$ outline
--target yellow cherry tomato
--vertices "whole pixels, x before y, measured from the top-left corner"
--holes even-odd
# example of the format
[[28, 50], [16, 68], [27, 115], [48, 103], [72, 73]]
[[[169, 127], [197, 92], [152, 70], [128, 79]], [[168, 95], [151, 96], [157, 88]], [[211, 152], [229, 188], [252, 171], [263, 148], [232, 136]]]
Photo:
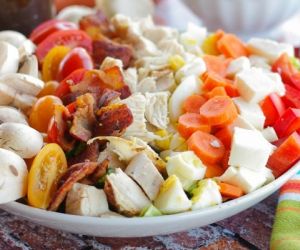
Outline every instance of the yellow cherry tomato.
[[38, 155], [34, 159], [29, 172], [28, 181], [28, 199], [29, 205], [34, 207], [43, 209], [47, 209], [56, 190], [58, 181], [67, 169], [67, 161], [64, 152], [58, 144], [51, 143], [53, 144], [48, 144], [42, 148]]
[[63, 46], [56, 46], [49, 51], [44, 60], [42, 67], [42, 77], [45, 82], [53, 80], [56, 80], [58, 76], [59, 66], [60, 63], [66, 55], [70, 50], [70, 48]]
[[44, 87], [37, 96], [39, 98], [40, 98], [47, 95], [54, 95], [56, 90], [59, 85], [59, 82], [55, 81], [49, 81], [45, 83]]
[[46, 133], [48, 129], [48, 125], [50, 120], [54, 114], [55, 105], [59, 104], [63, 104], [62, 103], [61, 99], [55, 96], [49, 95], [41, 98], [36, 102], [31, 111], [29, 117], [29, 125], [40, 132]]

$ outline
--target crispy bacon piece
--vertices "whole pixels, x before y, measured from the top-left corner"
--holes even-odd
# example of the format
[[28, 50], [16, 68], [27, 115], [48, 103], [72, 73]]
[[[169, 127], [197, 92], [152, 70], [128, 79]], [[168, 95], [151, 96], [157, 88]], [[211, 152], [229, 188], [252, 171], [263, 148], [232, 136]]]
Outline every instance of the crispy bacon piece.
[[92, 143], [87, 145], [85, 149], [82, 152], [75, 156], [69, 158], [68, 163], [68, 165], [73, 165], [78, 163], [87, 161], [88, 160], [92, 162], [97, 162], [99, 155], [100, 151], [98, 142], [94, 142]]
[[132, 59], [133, 59], [133, 51], [131, 47], [127, 45], [120, 44], [116, 42], [106, 38], [98, 40], [94, 41], [93, 42], [93, 57], [94, 61], [97, 66], [100, 66], [105, 58], [109, 56], [118, 59], [122, 60], [124, 67], [124, 68], [128, 68]]
[[96, 13], [89, 15], [86, 16], [81, 19], [79, 23], [80, 29], [85, 31], [91, 37], [95, 40], [99, 39], [103, 35], [110, 38], [114, 36], [114, 32], [112, 24], [109, 21], [105, 15], [100, 9]]
[[89, 178], [93, 183], [97, 183], [101, 177], [102, 177], [106, 174], [109, 164], [109, 160], [107, 159], [105, 160], [99, 164], [99, 165], [92, 175], [91, 174]]
[[101, 96], [98, 101], [98, 106], [99, 108], [105, 106], [109, 105], [110, 103], [119, 97], [120, 97], [121, 94], [118, 92], [107, 88], [105, 89], [104, 89], [101, 95]]
[[126, 104], [121, 104], [118, 103], [103, 107], [97, 111], [97, 119], [99, 123], [99, 127], [98, 125], [95, 131], [96, 135], [97, 136], [119, 136], [123, 134], [126, 128], [132, 124], [133, 120], [133, 116], [130, 110], [127, 106]]
[[76, 164], [70, 167], [67, 171], [60, 179], [58, 183], [58, 188], [53, 197], [49, 206], [48, 210], [52, 211], [56, 211], [65, 198], [67, 194], [71, 189], [74, 184], [82, 179], [87, 176], [91, 174], [96, 170], [99, 165], [99, 163], [86, 161], [86, 162]]
[[87, 93], [77, 98], [76, 103], [77, 108], [73, 116], [73, 120], [72, 125], [70, 129], [70, 134], [76, 138], [82, 141], [88, 141], [92, 136], [92, 132], [94, 125], [96, 122], [96, 120], [94, 112], [94, 108], [95, 102], [94, 98], [91, 94]]

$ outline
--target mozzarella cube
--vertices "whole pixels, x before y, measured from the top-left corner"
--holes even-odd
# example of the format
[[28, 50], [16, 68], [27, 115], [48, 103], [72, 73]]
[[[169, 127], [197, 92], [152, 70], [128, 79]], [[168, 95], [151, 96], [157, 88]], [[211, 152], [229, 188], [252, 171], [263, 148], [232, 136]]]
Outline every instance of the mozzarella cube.
[[257, 55], [262, 56], [266, 58], [272, 63], [279, 57], [284, 53], [286, 53], [290, 56], [294, 56], [294, 49], [292, 45], [285, 43], [280, 43], [272, 40], [260, 38], [254, 38], [250, 39], [247, 45], [248, 48], [251, 53]]
[[246, 194], [254, 191], [260, 187], [265, 183], [267, 179], [266, 178], [263, 173], [253, 171], [249, 169], [245, 168], [236, 167], [230, 166], [225, 172], [222, 176], [219, 177], [219, 180], [226, 183], [234, 185], [241, 188]]
[[233, 77], [238, 73], [244, 70], [250, 69], [250, 62], [248, 58], [244, 56], [237, 58], [231, 61], [227, 69], [227, 76], [229, 77]]
[[255, 127], [256, 129], [261, 130], [263, 129], [265, 121], [265, 117], [259, 105], [255, 103], [249, 103], [239, 97], [235, 98], [233, 98], [233, 100], [238, 110], [240, 115], [243, 119], [247, 121]]
[[272, 84], [273, 92], [277, 93], [280, 96], [284, 96], [286, 92], [286, 90], [281, 78], [281, 77], [278, 73], [274, 73], [270, 72], [271, 73], [267, 73], [267, 75], [271, 80], [272, 78]]
[[180, 181], [175, 175], [172, 175], [164, 182], [161, 188], [159, 193], [154, 202], [155, 207], [159, 209], [162, 213], [167, 214], [172, 214], [186, 211], [190, 209], [192, 204], [191, 203], [184, 191]]
[[243, 97], [247, 102], [256, 103], [257, 103], [261, 101], [267, 96], [272, 93], [274, 89], [273, 84], [273, 80], [269, 77], [266, 74], [262, 69], [253, 67], [253, 68], [248, 69], [241, 72], [236, 75], [236, 85], [239, 92], [242, 98]]
[[272, 172], [272, 170], [267, 167], [263, 168], [260, 172], [261, 174], [265, 176], [266, 180], [267, 181], [263, 184], [267, 184], [275, 180], [275, 178]]
[[234, 122], [233, 123], [233, 127], [237, 127], [251, 130], [256, 130], [256, 128], [248, 121], [243, 117], [240, 115], [238, 115], [238, 116]]
[[96, 188], [94, 186], [84, 185], [86, 184], [75, 183], [72, 188], [69, 192], [66, 199], [66, 213], [71, 214], [86, 216], [98, 216], [109, 211], [108, 204], [104, 191]]
[[269, 157], [273, 150], [273, 146], [267, 141], [265, 139], [260, 132], [251, 130], [244, 129], [236, 127], [234, 128], [234, 132], [231, 147], [230, 155], [228, 164], [232, 166], [250, 169], [254, 171], [259, 171], [266, 166]]
[[202, 180], [197, 183], [197, 187], [193, 190], [192, 189], [192, 194], [193, 196], [191, 200], [192, 202], [192, 210], [196, 210], [220, 204], [222, 203], [222, 197], [219, 190], [219, 187], [215, 181], [211, 179], [204, 179], [206, 180]]
[[263, 131], [262, 129], [262, 134], [265, 139], [270, 142], [273, 142], [278, 140], [278, 137], [274, 128], [272, 127], [269, 127], [265, 128]]
[[135, 181], [136, 181], [146, 194], [150, 200], [154, 200], [158, 193], [161, 186], [164, 181], [163, 177], [161, 175], [153, 163], [145, 153], [139, 153], [131, 160], [128, 166], [125, 171], [125, 173]]
[[286, 53], [293, 58], [294, 54], [294, 49], [292, 45], [284, 43], [279, 43], [275, 41], [267, 39], [257, 38], [251, 38], [247, 45], [249, 50], [252, 54], [253, 54], [265, 57], [266, 58], [272, 63], [284, 53]]
[[206, 65], [203, 59], [198, 57], [194, 57], [191, 61], [188, 62], [176, 72], [175, 78], [178, 83], [185, 81], [185, 79], [191, 76], [195, 76], [198, 77], [203, 74], [206, 70]]
[[266, 72], [271, 72], [271, 66], [269, 64], [267, 59], [263, 57], [255, 55], [250, 55], [249, 58], [250, 63], [252, 67], [255, 67], [263, 69]]
[[185, 151], [187, 152], [181, 152], [169, 157], [166, 168], [169, 176], [174, 175], [178, 177], [182, 184], [184, 189], [188, 190], [190, 186], [194, 184], [197, 180], [203, 179], [206, 171], [206, 167], [205, 167], [200, 159], [196, 156], [194, 152], [190, 151]]

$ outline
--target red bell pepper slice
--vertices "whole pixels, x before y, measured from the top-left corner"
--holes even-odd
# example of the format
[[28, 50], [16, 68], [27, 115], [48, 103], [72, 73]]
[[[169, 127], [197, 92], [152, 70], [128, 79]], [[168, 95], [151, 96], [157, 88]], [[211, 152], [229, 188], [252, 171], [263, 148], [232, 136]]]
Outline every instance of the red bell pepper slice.
[[300, 138], [299, 133], [295, 132], [289, 136], [275, 151], [270, 157], [268, 161], [267, 165], [272, 171], [275, 177], [279, 177], [281, 175], [293, 166], [300, 158]]
[[297, 89], [289, 85], [285, 85], [286, 92], [285, 95], [282, 99], [287, 107], [298, 108], [300, 108], [300, 90]]
[[298, 109], [288, 108], [280, 118], [281, 119], [278, 119], [274, 125], [274, 128], [279, 138], [281, 138], [285, 136], [287, 136], [300, 129], [300, 109]]
[[288, 84], [292, 84], [291, 80], [291, 76], [297, 73], [297, 69], [294, 66], [290, 60], [289, 56], [285, 53], [278, 58], [272, 66], [272, 71], [280, 74], [282, 79], [284, 83]]

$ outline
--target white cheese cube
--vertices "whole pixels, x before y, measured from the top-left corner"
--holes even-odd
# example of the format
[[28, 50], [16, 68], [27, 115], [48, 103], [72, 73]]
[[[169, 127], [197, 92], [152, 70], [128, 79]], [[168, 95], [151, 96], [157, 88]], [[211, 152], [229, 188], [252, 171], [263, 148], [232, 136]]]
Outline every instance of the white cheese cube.
[[235, 98], [233, 98], [233, 100], [238, 110], [240, 115], [243, 119], [247, 121], [255, 127], [256, 129], [261, 130], [263, 129], [265, 120], [265, 116], [264, 116], [263, 112], [258, 104], [254, 103], [249, 103], [239, 97]]
[[294, 50], [292, 45], [284, 43], [279, 43], [275, 41], [267, 39], [257, 38], [253, 38], [251, 39], [250, 39], [247, 45], [248, 48], [251, 53], [257, 55], [262, 56], [266, 58], [272, 63], [277, 59], [284, 53], [287, 53], [290, 57], [294, 56]]
[[184, 189], [188, 191], [189, 187], [197, 181], [203, 179], [206, 171], [206, 168], [201, 161], [195, 154], [195, 153], [191, 151], [187, 151], [185, 152], [181, 152], [169, 157], [166, 168], [169, 176], [174, 175], [178, 177], [182, 184]]
[[238, 73], [244, 70], [250, 69], [250, 62], [248, 58], [244, 56], [237, 58], [231, 61], [227, 69], [227, 76], [229, 77], [233, 77]]
[[266, 72], [271, 72], [271, 66], [269, 64], [267, 59], [263, 57], [255, 55], [250, 55], [249, 58], [250, 63], [252, 67], [255, 67], [263, 69]]
[[269, 183], [275, 180], [275, 178], [272, 172], [272, 170], [267, 167], [263, 168], [260, 172], [261, 174], [265, 176], [266, 180], [266, 183], [265, 181], [264, 185]]
[[273, 146], [267, 141], [265, 139], [260, 132], [256, 131], [239, 128], [235, 127], [232, 141], [230, 154], [229, 161], [229, 165], [237, 167], [246, 168], [250, 169], [254, 171], [259, 171], [266, 166], [269, 157], [273, 150]]
[[251, 130], [256, 130], [256, 128], [248, 121], [243, 117], [244, 116], [239, 115], [238, 116], [234, 122], [233, 123], [233, 127], [237, 127]]
[[187, 97], [191, 96], [193, 94], [200, 93], [200, 91], [202, 83], [198, 76], [192, 75], [186, 78], [185, 78], [183, 82], [176, 88], [171, 97], [169, 100], [169, 109], [171, 121], [176, 122], [181, 114], [183, 114], [183, 104]]
[[246, 194], [254, 191], [263, 185], [266, 181], [266, 177], [262, 173], [253, 171], [249, 169], [230, 166], [225, 172], [222, 176], [219, 177], [219, 180], [226, 183], [234, 185], [241, 188]]
[[71, 214], [86, 216], [98, 216], [109, 211], [108, 204], [104, 191], [96, 188], [94, 186], [84, 185], [86, 184], [75, 183], [72, 188], [69, 192], [66, 199], [66, 213]]
[[262, 69], [253, 67], [253, 68], [248, 69], [241, 72], [236, 75], [236, 85], [239, 92], [242, 98], [243, 97], [247, 102], [256, 103], [257, 103], [261, 101], [267, 96], [273, 92], [274, 92], [273, 80], [266, 75], [266, 74]]
[[278, 137], [274, 128], [272, 127], [269, 127], [265, 128], [263, 131], [262, 129], [262, 134], [267, 141], [272, 142], [277, 141], [278, 139]]
[[267, 75], [271, 80], [272, 78], [272, 84], [273, 92], [277, 93], [280, 96], [284, 96], [286, 92], [286, 90], [281, 78], [281, 76], [277, 73], [269, 72], [271, 73], [267, 73]]
[[131, 160], [128, 166], [125, 171], [125, 173], [139, 184], [139, 185], [144, 191], [150, 200], [154, 200], [158, 193], [161, 186], [164, 181], [163, 177], [161, 175], [153, 163], [145, 153], [139, 153]]
[[198, 77], [203, 74], [206, 70], [206, 65], [203, 59], [199, 57], [193, 57], [193, 59], [192, 60], [188, 62], [176, 72], [175, 77], [176, 81], [179, 83], [185, 81], [185, 79], [191, 76], [195, 76]]
[[166, 214], [170, 214], [182, 212], [189, 210], [191, 207], [191, 202], [188, 198], [184, 191], [180, 181], [175, 175], [172, 175], [164, 182], [157, 197], [154, 202], [155, 207], [159, 209], [162, 213]]

